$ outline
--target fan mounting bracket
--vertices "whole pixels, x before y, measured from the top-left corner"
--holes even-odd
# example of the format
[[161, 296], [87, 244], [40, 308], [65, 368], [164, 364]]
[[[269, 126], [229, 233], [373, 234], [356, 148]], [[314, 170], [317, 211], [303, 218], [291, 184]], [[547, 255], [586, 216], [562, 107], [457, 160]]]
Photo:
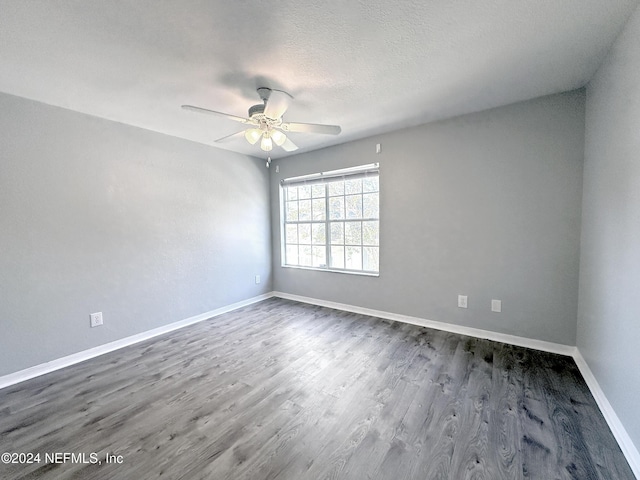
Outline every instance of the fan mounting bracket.
[[257, 87], [257, 92], [263, 102], [266, 104], [266, 103], [270, 97], [272, 90], [272, 89], [265, 87], [259, 87], [258, 89]]

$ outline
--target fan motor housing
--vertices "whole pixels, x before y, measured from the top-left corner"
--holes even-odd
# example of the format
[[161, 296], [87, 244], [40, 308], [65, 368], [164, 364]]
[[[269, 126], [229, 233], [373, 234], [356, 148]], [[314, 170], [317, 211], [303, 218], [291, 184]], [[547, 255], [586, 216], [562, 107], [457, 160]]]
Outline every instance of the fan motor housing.
[[265, 109], [265, 105], [263, 104], [259, 104], [251, 107], [248, 109], [249, 118], [253, 117], [254, 115], [263, 114]]

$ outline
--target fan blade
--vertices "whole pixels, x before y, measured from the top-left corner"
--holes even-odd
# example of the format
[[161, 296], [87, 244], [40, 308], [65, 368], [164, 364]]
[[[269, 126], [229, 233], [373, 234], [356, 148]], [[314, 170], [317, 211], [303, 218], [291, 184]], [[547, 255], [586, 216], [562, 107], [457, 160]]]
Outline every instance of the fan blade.
[[322, 134], [327, 134], [336, 135], [341, 132], [341, 127], [336, 125], [323, 125], [319, 124], [297, 123], [283, 123], [277, 128], [279, 128], [287, 132], [317, 133]]
[[215, 143], [225, 143], [234, 140], [238, 138], [242, 138], [245, 134], [244, 130], [215, 140]]
[[283, 91], [277, 90], [271, 90], [268, 100], [267, 99], [264, 114], [268, 117], [274, 119], [279, 119], [286, 111], [292, 98], [289, 94]]
[[293, 143], [288, 137], [283, 144], [281, 146], [285, 151], [289, 152], [294, 151], [298, 149], [298, 146]]
[[232, 115], [221, 112], [211, 110], [203, 108], [190, 105], [182, 105], [182, 109], [199, 113], [203, 113], [212, 115], [222, 117], [239, 122], [244, 123], [252, 123], [250, 119], [245, 118]]

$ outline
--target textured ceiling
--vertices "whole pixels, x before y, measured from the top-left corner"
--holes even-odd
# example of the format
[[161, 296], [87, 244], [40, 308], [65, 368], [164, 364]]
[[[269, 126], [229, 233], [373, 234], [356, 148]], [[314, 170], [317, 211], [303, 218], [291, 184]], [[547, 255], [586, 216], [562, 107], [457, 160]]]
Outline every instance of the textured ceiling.
[[[248, 107], [259, 102], [255, 87], [264, 86], [286, 90], [296, 98], [284, 116], [285, 121], [340, 124], [344, 132], [337, 136], [291, 133], [292, 140], [306, 151], [391, 130], [581, 87], [591, 78], [638, 0], [349, 0], [285, 0], [279, 1], [249, 0], [115, 1], [93, 0], [0, 0], [0, 91], [206, 144], [241, 129], [235, 122], [180, 110], [180, 104], [192, 104], [245, 117]], [[263, 157], [258, 145], [252, 146], [242, 139], [219, 147]], [[275, 148], [272, 158], [284, 156], [284, 151]]]

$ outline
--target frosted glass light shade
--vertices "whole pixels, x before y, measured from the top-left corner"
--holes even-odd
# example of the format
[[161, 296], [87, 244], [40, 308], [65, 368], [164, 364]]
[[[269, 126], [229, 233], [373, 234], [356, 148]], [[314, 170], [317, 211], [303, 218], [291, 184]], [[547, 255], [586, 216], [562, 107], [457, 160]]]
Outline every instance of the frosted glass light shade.
[[287, 138], [285, 134], [278, 130], [273, 130], [270, 136], [274, 143], [278, 146], [282, 146], [286, 140]]
[[273, 147], [273, 144], [272, 139], [266, 136], [263, 136], [261, 143], [261, 149], [264, 151], [271, 151]]
[[245, 132], [245, 137], [248, 142], [253, 145], [254, 144], [260, 139], [262, 135], [262, 131], [259, 129], [247, 129]]

